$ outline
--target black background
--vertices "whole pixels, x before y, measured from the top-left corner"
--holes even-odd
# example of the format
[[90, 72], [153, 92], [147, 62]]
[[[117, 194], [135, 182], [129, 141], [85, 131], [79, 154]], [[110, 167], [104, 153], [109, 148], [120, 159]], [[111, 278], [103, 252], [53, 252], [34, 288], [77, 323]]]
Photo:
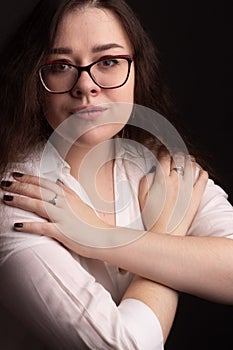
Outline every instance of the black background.
[[[233, 35], [231, 1], [195, 1], [191, 0], [183, 1], [168, 0], [152, 1], [139, 1], [127, 0], [137, 13], [159, 50], [167, 81], [172, 91], [181, 119], [188, 131], [192, 140], [210, 157], [210, 164], [215, 170], [218, 177], [217, 183], [221, 185], [229, 195], [229, 200], [233, 203], [233, 190], [232, 186], [233, 168], [232, 159], [233, 141], [231, 120], [232, 122], [233, 83], [232, 65], [233, 59]], [[198, 298], [182, 294], [180, 300], [177, 314], [173, 328], [167, 342], [166, 350], [212, 350], [233, 349], [233, 307], [205, 301]], [[5, 41], [16, 29], [22, 19], [39, 0], [9, 0], [1, 5], [0, 36], [0, 48]], [[208, 283], [208, 275], [205, 282]]]
[[233, 147], [232, 122], [233, 82], [232, 66], [233, 58], [233, 34], [231, 1], [191, 1], [174, 1], [170, 0], [152, 1], [138, 1], [128, 0], [129, 4], [134, 8], [159, 50], [167, 81], [172, 92], [183, 124], [187, 129], [191, 139], [208, 157], [210, 164], [215, 170], [219, 183], [227, 192], [232, 203], [233, 195], [232, 181], [233, 175], [232, 155]]
[[[231, 1], [194, 1], [190, 0], [184, 1], [165, 0], [155, 1], [127, 1], [133, 7], [159, 50], [167, 81], [175, 100], [181, 120], [189, 133], [191, 139], [207, 157], [210, 164], [216, 172], [217, 178], [216, 182], [223, 187], [228, 194], [232, 204], [233, 202], [233, 190], [232, 186], [233, 170], [232, 158], [233, 144], [232, 126], [233, 78], [232, 70], [233, 54], [233, 34]], [[206, 301], [196, 297], [182, 294], [180, 300], [174, 324], [166, 345], [166, 350], [218, 350], [233, 349], [233, 306], [222, 305]], [[208, 275], [205, 282], [208, 283]]]
[[[233, 148], [232, 121], [233, 83], [232, 65], [233, 59], [233, 34], [231, 1], [176, 1], [172, 0], [150, 1], [127, 1], [135, 10], [159, 50], [167, 81], [177, 105], [180, 117], [192, 140], [208, 158], [209, 163], [216, 172], [217, 178], [216, 182], [223, 187], [228, 194], [232, 204], [233, 194], [232, 182], [233, 174], [232, 154]], [[233, 307], [209, 302], [193, 296], [182, 294], [179, 301], [178, 310], [173, 327], [166, 345], [166, 350], [217, 350], [233, 349]], [[208, 283], [208, 275], [205, 282]]]

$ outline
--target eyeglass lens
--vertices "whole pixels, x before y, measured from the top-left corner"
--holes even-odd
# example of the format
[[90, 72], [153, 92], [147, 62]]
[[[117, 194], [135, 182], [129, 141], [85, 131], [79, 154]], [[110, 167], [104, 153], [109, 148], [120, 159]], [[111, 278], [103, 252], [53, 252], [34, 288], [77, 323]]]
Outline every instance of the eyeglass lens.
[[89, 66], [85, 67], [79, 67], [63, 62], [55, 62], [42, 66], [40, 70], [40, 76], [44, 85], [46, 89], [52, 92], [66, 92], [72, 90], [78, 79], [80, 75], [82, 70], [86, 70], [89, 74], [93, 81], [98, 85], [103, 88], [111, 88], [118, 87], [124, 84], [128, 77], [130, 66], [131, 61], [126, 58], [117, 58], [109, 58], [105, 60], [101, 60]]

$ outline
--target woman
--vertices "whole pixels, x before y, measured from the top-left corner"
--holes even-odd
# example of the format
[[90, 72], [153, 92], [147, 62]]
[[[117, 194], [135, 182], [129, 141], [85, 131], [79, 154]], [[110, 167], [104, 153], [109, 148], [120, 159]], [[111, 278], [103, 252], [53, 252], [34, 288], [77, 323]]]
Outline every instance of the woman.
[[[22, 51], [19, 57], [17, 47], [4, 58], [10, 63], [8, 71], [2, 72], [2, 86], [14, 95], [21, 89], [23, 93], [22, 100], [12, 105], [7, 95], [2, 94], [2, 106], [5, 129], [1, 164], [4, 177], [2, 184], [5, 205], [2, 209], [1, 256], [1, 301], [23, 319], [51, 347], [72, 349], [123, 349], [161, 349], [171, 326], [177, 302], [177, 294], [173, 289], [181, 290], [226, 302], [232, 302], [232, 279], [228, 267], [232, 249], [231, 241], [224, 238], [183, 238], [190, 226], [206, 184], [206, 173], [196, 168], [176, 133], [174, 139], [183, 153], [174, 153], [173, 129], [164, 131], [155, 129], [155, 136], [147, 131], [138, 133], [138, 116], [144, 117], [141, 108], [133, 103], [154, 109], [168, 118], [171, 114], [166, 91], [160, 80], [158, 62], [148, 39], [132, 13], [123, 1], [61, 1], [55, 12], [49, 1], [42, 1], [22, 33], [27, 30], [28, 40], [21, 39], [18, 43]], [[198, 213], [188, 233], [195, 235], [219, 235], [230, 237], [232, 225], [232, 209], [221, 189], [209, 182]], [[129, 179], [132, 201], [115, 212], [117, 201], [114, 175], [120, 180]], [[96, 191], [103, 200], [99, 202], [89, 189], [92, 170], [96, 173]], [[213, 272], [208, 286], [204, 285], [199, 273], [203, 263], [207, 264], [203, 274]], [[212, 196], [222, 205], [218, 220], [213, 217]], [[204, 225], [202, 216], [207, 214], [213, 221], [216, 231]], [[185, 199], [185, 205], [173, 208], [181, 193]], [[44, 236], [30, 235], [24, 232], [44, 234], [61, 241], [62, 245]], [[221, 264], [215, 265], [216, 253], [221, 248]], [[151, 213], [158, 212], [156, 223], [150, 220]], [[114, 156], [118, 145], [124, 156]], [[41, 180], [21, 173], [28, 173], [41, 176]], [[43, 30], [43, 36], [38, 40], [38, 27]], [[64, 245], [81, 254], [77, 255], [65, 249]], [[216, 276], [221, 276], [224, 283], [216, 283]], [[156, 208], [157, 199], [162, 197], [162, 204]], [[148, 126], [154, 126], [151, 112]], [[7, 173], [14, 171], [14, 178], [7, 178]], [[153, 152], [138, 144], [139, 141], [150, 148]], [[83, 245], [82, 236], [90, 240]], [[108, 249], [95, 249], [98, 244]], [[128, 270], [144, 277], [135, 277]], [[192, 177], [193, 172], [196, 179], [194, 187]], [[123, 143], [126, 136], [132, 141]], [[169, 191], [165, 198], [162, 189]], [[111, 203], [105, 209], [102, 203]], [[162, 140], [167, 149], [160, 147]], [[151, 188], [148, 192], [146, 178]], [[163, 234], [172, 231], [170, 237]], [[156, 163], [156, 173], [152, 166]], [[172, 161], [167, 148], [173, 156]], [[123, 187], [122, 193], [129, 188]], [[99, 244], [102, 234], [104, 238]]]

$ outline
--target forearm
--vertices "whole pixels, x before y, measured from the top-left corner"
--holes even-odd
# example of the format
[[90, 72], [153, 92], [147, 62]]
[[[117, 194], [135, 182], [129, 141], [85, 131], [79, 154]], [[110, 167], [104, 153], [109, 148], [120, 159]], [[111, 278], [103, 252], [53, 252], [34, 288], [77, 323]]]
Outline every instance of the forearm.
[[98, 259], [107, 261], [144, 277], [150, 279], [174, 289], [218, 302], [229, 303], [233, 303], [233, 240], [225, 238], [203, 237], [185, 237], [156, 234], [148, 232], [139, 239], [125, 246], [109, 249], [91, 249], [91, 253]]
[[[46, 222], [42, 224], [25, 222], [19, 231], [30, 232], [47, 235], [59, 241], [73, 251], [83, 256], [102, 260], [169, 287], [173, 289], [216, 301], [227, 303], [233, 303], [233, 241], [225, 238], [180, 236], [167, 235], [117, 227], [110, 227], [97, 218], [89, 207], [84, 210], [87, 216], [95, 216], [91, 226], [68, 210], [68, 205], [63, 205], [64, 216], [60, 214], [61, 208], [54, 206], [50, 208], [54, 213], [54, 219], [57, 223]], [[201, 208], [195, 231], [199, 235], [207, 234], [211, 236], [213, 232], [217, 235], [219, 231], [229, 233], [232, 227], [232, 209], [217, 191], [208, 193], [208, 209]], [[25, 206], [28, 199], [16, 197], [7, 204], [21, 208]], [[203, 217], [211, 225], [203, 226]], [[220, 205], [221, 213], [217, 210], [217, 205]], [[212, 226], [207, 233], [205, 227]], [[210, 205], [211, 197], [214, 202]], [[12, 224], [17, 221], [12, 219]]]
[[[214, 237], [185, 236], [161, 234], [117, 227], [103, 230], [98, 228], [89, 226], [89, 235], [82, 236], [82, 230], [78, 230], [75, 239], [61, 234], [54, 236], [54, 238], [60, 241], [67, 247], [73, 251], [83, 256], [109, 262], [111, 264], [117, 266], [141, 276], [167, 286], [175, 290], [184, 292], [213, 301], [224, 303], [233, 303], [233, 239]], [[100, 236], [100, 242], [95, 245], [91, 245], [91, 240], [95, 236], [95, 244]], [[100, 248], [101, 245], [107, 248]], [[81, 240], [84, 244], [79, 244]]]
[[91, 349], [121, 349], [125, 348], [137, 350], [142, 349], [163, 350], [161, 328], [158, 320], [150, 309], [144, 304], [135, 299], [125, 300], [117, 306], [111, 297], [110, 293], [87, 272], [82, 267], [63, 247], [51, 241], [46, 244], [37, 245], [12, 254], [0, 267], [1, 278], [0, 283], [0, 299], [4, 306], [9, 309], [24, 323], [28, 324], [35, 334], [52, 348], [57, 349], [86, 349], [84, 343]]
[[165, 286], [159, 284], [147, 279], [143, 278], [139, 276], [135, 276], [124, 296], [123, 299], [131, 298], [136, 299], [141, 301], [151, 308], [159, 320], [162, 329], [164, 342], [165, 343], [168, 335], [172, 326], [177, 306], [178, 298], [177, 292]]

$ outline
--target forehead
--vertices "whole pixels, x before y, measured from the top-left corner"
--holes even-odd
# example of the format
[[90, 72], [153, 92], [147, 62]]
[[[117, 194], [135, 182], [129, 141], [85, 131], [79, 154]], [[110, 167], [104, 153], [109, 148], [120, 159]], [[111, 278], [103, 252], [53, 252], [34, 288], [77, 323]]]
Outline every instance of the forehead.
[[89, 8], [81, 9], [74, 10], [63, 17], [59, 25], [55, 38], [54, 45], [58, 45], [67, 46], [76, 44], [77, 45], [89, 47], [97, 44], [101, 45], [107, 42], [114, 42], [126, 48], [131, 47], [130, 41], [117, 15], [107, 9]]

